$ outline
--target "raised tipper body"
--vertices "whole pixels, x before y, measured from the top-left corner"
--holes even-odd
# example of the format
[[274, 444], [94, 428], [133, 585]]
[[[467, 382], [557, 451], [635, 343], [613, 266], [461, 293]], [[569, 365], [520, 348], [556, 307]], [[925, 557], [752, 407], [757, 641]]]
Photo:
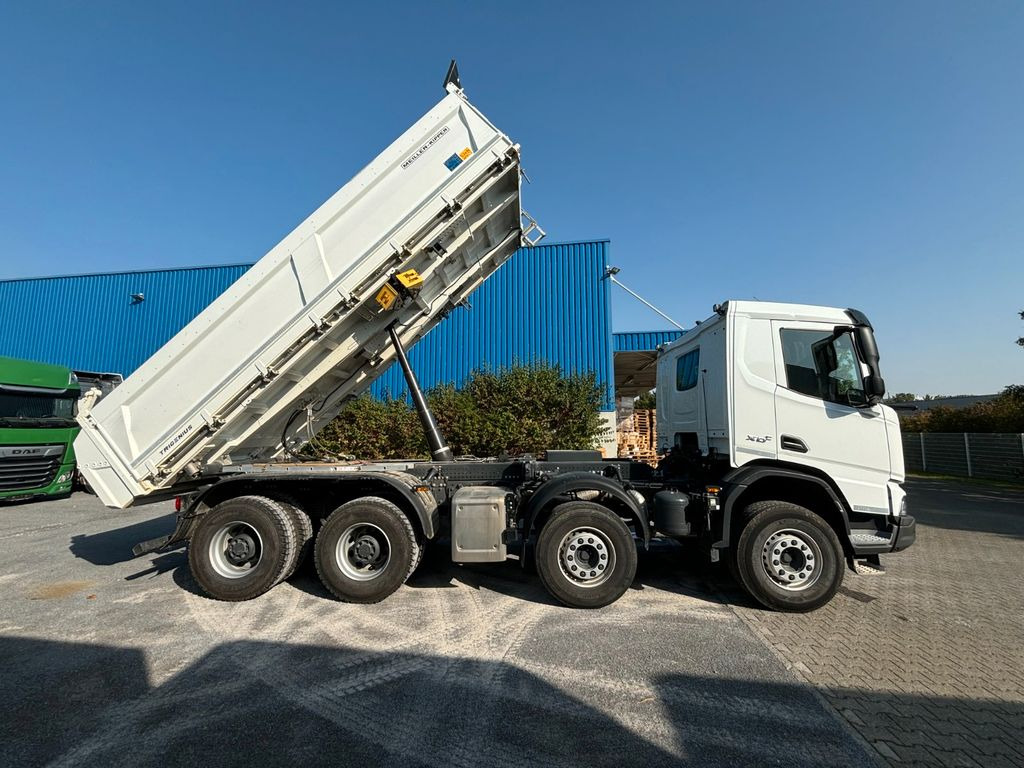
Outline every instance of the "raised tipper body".
[[159, 499], [233, 464], [282, 458], [330, 421], [347, 398], [362, 391], [396, 356], [387, 331], [391, 324], [407, 345], [421, 337], [524, 243], [520, 197], [519, 148], [468, 101], [454, 82], [443, 99], [263, 257], [252, 268], [112, 392], [78, 418], [83, 430], [76, 444], [80, 467], [92, 488], [108, 506], [127, 507], [141, 501]]

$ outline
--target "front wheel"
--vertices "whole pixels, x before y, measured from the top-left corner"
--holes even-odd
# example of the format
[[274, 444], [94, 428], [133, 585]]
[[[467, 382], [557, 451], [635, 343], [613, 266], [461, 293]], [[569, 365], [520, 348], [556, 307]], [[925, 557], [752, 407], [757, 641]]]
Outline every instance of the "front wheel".
[[825, 520], [805, 508], [783, 501], [763, 501], [750, 505], [746, 511], [748, 518], [738, 540], [734, 556], [739, 579], [750, 595], [766, 607], [779, 611], [804, 612], [814, 610], [828, 603], [842, 584], [844, 573], [844, 558], [841, 544], [836, 534]]
[[574, 501], [556, 506], [539, 534], [535, 558], [537, 570], [543, 584], [552, 596], [570, 607], [593, 608], [607, 605], [618, 599], [632, 584], [637, 569], [637, 553], [632, 534], [623, 521], [612, 511], [596, 503]]

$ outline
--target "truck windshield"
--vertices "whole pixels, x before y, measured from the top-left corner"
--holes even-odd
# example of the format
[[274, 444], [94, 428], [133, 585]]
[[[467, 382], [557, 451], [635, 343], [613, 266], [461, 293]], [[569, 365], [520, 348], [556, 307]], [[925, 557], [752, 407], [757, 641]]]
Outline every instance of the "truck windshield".
[[17, 392], [0, 392], [0, 422], [10, 423], [37, 422], [73, 422], [77, 409], [77, 392], [71, 394], [59, 396], [41, 393]]

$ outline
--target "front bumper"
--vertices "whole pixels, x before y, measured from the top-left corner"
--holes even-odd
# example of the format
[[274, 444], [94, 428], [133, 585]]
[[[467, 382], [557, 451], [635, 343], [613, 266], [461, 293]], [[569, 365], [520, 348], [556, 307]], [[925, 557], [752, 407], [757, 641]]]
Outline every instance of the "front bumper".
[[916, 522], [913, 516], [906, 514], [889, 518], [876, 528], [852, 530], [850, 534], [850, 543], [854, 556], [875, 556], [904, 550], [914, 543], [916, 536]]
[[895, 519], [892, 552], [898, 552], [906, 549], [912, 545], [916, 539], [916, 521], [914, 517], [910, 515], [903, 515]]

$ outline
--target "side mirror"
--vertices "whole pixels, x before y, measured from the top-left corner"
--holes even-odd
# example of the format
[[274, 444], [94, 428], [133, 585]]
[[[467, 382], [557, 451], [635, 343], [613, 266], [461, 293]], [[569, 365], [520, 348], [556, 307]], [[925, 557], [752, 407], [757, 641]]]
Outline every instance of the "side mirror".
[[883, 399], [886, 389], [884, 380], [881, 376], [875, 375], [870, 375], [865, 378], [864, 384], [865, 388], [865, 394], [869, 403], [873, 405], [878, 404]]

